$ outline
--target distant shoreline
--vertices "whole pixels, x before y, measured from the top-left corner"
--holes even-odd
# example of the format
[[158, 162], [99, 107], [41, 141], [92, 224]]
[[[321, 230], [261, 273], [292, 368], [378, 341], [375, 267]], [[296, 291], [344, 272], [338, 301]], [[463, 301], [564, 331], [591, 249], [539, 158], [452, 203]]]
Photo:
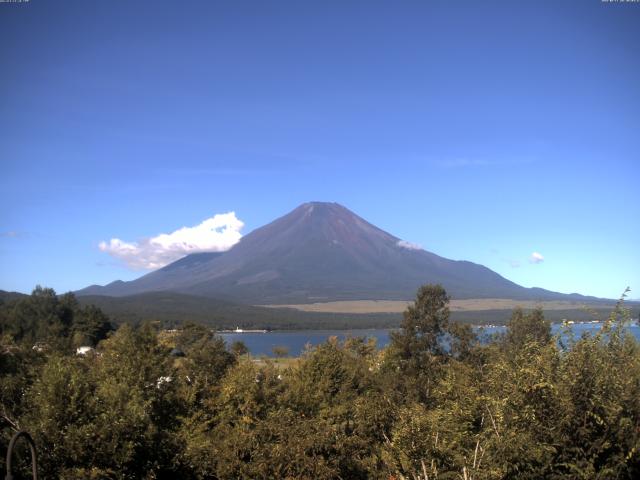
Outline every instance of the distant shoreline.
[[[390, 331], [395, 330], [401, 330], [400, 326], [395, 327], [379, 327], [333, 328], [326, 328], [310, 329], [306, 328], [280, 329], [249, 329], [231, 330], [227, 329], [223, 330], [214, 330], [216, 334], [236, 334], [240, 335], [245, 334], [267, 334], [274, 333], [278, 334], [285, 333], [318, 333], [339, 331], [340, 332], [355, 332], [378, 331], [386, 330]], [[474, 328], [480, 329], [507, 328], [506, 323], [482, 324], [467, 323]], [[584, 321], [575, 321], [569, 319], [566, 323], [568, 325], [594, 325], [604, 323], [605, 319]], [[551, 325], [555, 327], [562, 326], [566, 322], [562, 321], [550, 321]], [[632, 318], [630, 322], [631, 326], [638, 325], [638, 318]]]

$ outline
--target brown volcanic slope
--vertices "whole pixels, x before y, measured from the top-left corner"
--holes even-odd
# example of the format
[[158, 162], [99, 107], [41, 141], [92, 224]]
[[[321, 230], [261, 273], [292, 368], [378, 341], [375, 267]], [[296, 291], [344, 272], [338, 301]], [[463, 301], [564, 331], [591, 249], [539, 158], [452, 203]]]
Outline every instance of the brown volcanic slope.
[[115, 282], [104, 287], [94, 286], [78, 291], [78, 295], [99, 295], [122, 296], [155, 291], [171, 291], [201, 296], [220, 298], [254, 304], [286, 304], [349, 300], [409, 300], [413, 298], [417, 287], [425, 283], [441, 283], [454, 298], [497, 298], [523, 300], [577, 300], [586, 298], [579, 295], [565, 295], [537, 288], [523, 288], [483, 266], [465, 261], [453, 261], [424, 250], [409, 249], [399, 245], [400, 239], [374, 226], [341, 205], [334, 203], [313, 202], [303, 204], [288, 214], [248, 234], [228, 252], [221, 254], [208, 253], [191, 255], [131, 282]]

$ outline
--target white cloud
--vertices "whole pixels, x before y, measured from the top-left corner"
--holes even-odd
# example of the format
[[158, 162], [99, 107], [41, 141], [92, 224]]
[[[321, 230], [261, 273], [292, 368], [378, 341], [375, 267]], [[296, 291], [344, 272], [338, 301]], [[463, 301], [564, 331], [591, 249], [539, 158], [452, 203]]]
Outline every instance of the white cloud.
[[402, 240], [397, 241], [397, 246], [403, 248], [411, 250], [423, 250], [423, 249], [420, 245], [406, 241]]
[[530, 255], [529, 262], [533, 264], [538, 264], [543, 262], [545, 260], [544, 259], [543, 255], [535, 251]]
[[160, 268], [188, 254], [202, 252], [218, 252], [228, 250], [242, 238], [240, 231], [245, 224], [236, 217], [235, 212], [217, 214], [192, 227], [183, 227], [169, 234], [162, 234], [135, 242], [126, 242], [114, 237], [108, 242], [102, 241], [99, 245], [100, 250], [123, 261], [128, 267], [135, 269], [155, 269]]

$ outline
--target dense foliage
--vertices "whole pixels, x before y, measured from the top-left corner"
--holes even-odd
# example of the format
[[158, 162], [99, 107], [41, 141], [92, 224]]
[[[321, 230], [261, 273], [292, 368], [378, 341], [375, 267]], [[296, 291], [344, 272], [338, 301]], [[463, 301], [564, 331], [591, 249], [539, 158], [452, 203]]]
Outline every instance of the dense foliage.
[[[367, 339], [330, 340], [295, 359], [272, 361], [252, 358], [241, 343], [230, 348], [207, 329], [190, 323], [176, 332], [165, 332], [149, 324], [136, 327], [124, 325], [104, 339], [108, 321], [97, 309], [77, 306], [72, 296], [56, 297], [52, 291], [38, 288], [30, 298], [0, 306], [0, 412], [6, 424], [32, 432], [38, 446], [44, 478], [81, 479], [115, 478], [252, 479], [477, 479], [546, 478], [559, 479], [640, 479], [640, 345], [623, 329], [628, 316], [620, 303], [597, 335], [558, 341], [541, 311], [513, 313], [507, 334], [487, 344], [478, 344], [470, 328], [449, 321], [448, 294], [439, 286], [422, 286], [414, 304], [405, 311], [402, 327], [382, 351]], [[96, 352], [75, 356], [73, 346], [98, 342]], [[2, 432], [3, 446], [11, 432], [7, 427]]]

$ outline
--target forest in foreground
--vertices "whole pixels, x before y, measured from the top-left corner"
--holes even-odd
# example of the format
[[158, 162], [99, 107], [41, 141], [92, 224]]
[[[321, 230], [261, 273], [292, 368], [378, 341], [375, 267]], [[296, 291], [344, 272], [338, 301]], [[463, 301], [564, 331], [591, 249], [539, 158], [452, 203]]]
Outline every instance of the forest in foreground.
[[[29, 431], [37, 446], [41, 478], [82, 479], [414, 479], [640, 479], [640, 345], [624, 328], [630, 317], [621, 300], [597, 334], [573, 338], [567, 330], [564, 342], [551, 335], [550, 324], [541, 310], [514, 310], [505, 334], [484, 345], [478, 342], [469, 326], [449, 321], [448, 294], [438, 285], [427, 285], [418, 290], [415, 301], [404, 313], [401, 329], [393, 334], [390, 346], [380, 350], [368, 339], [328, 340], [285, 366], [244, 353], [241, 345], [229, 346], [206, 327], [188, 323], [170, 336], [152, 323], [114, 327], [98, 307], [80, 305], [73, 295], [56, 296], [52, 290], [37, 288], [30, 297], [0, 303], [0, 454], [3, 462], [9, 438], [17, 428]], [[29, 451], [23, 444], [14, 457], [24, 478], [29, 478]], [[75, 353], [79, 345], [94, 345], [96, 349], [83, 356]]]

